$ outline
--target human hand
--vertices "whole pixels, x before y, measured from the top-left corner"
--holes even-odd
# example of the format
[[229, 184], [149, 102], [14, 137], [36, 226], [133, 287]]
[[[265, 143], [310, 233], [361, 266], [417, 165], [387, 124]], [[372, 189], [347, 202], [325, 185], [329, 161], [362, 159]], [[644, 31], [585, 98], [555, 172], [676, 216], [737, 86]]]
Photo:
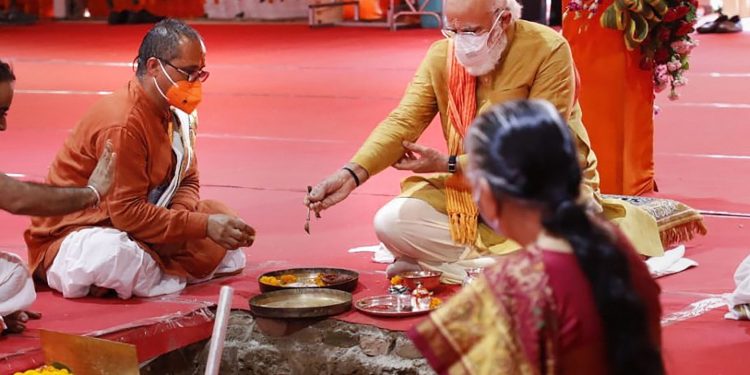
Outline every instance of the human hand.
[[337, 204], [346, 199], [357, 186], [356, 182], [349, 172], [343, 169], [336, 172], [319, 183], [313, 188], [311, 192], [307, 194], [304, 200], [304, 205], [315, 211], [318, 218], [320, 212]]
[[448, 165], [449, 157], [434, 149], [404, 140], [403, 146], [406, 150], [404, 156], [392, 166], [399, 170], [406, 170], [418, 173], [431, 173], [448, 172]]
[[111, 141], [107, 140], [103, 151], [96, 166], [87, 183], [97, 191], [103, 199], [111, 190], [114, 180], [115, 163], [117, 155], [113, 151], [113, 147]]
[[255, 230], [239, 218], [221, 214], [209, 215], [207, 233], [209, 238], [227, 250], [233, 250], [242, 247], [247, 247], [253, 244], [255, 237]]

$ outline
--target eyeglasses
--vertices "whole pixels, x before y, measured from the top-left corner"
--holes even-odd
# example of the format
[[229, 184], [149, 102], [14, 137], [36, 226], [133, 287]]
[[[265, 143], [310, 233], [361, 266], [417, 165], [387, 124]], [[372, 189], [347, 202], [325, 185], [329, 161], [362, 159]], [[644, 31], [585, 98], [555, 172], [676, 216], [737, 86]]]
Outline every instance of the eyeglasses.
[[[450, 39], [454, 38], [457, 35], [461, 34], [459, 35], [477, 36], [485, 34], [485, 32], [479, 31], [480, 32], [472, 31], [460, 31], [442, 28], [441, 32], [445, 38]], [[492, 32], [498, 21], [502, 18], [503, 14], [506, 9], [500, 9], [495, 11], [499, 13], [493, 22], [492, 26], [488, 32]]]
[[187, 80], [190, 82], [194, 82], [199, 80], [201, 82], [205, 82], [208, 78], [210, 74], [209, 72], [202, 69], [192, 72], [188, 72], [183, 69], [177, 67], [172, 64], [168, 61], [160, 59], [163, 62], [179, 72], [180, 73], [186, 76]]
[[469, 35], [474, 36], [479, 35], [478, 33], [474, 32], [460, 32], [455, 30], [445, 29], [441, 29], [441, 32], [445, 38], [450, 39], [454, 38], [455, 36], [459, 34], [464, 35]]

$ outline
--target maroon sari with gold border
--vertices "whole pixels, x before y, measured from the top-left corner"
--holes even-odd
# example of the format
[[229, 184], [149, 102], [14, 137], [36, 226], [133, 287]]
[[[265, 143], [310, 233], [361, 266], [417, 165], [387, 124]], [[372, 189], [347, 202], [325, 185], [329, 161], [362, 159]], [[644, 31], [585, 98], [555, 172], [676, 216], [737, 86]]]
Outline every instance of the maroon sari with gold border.
[[540, 250], [532, 249], [515, 253], [503, 258], [501, 262], [486, 272], [408, 333], [409, 336], [438, 374], [554, 374], [556, 366], [554, 355], [558, 339], [553, 293], [549, 287]]
[[[573, 334], [562, 325], [571, 323], [557, 314], [578, 303], [594, 303], [576, 292], [586, 281], [581, 279], [570, 286], [571, 278], [558, 278], [562, 271], [570, 277], [569, 271], [546, 269], [544, 252], [535, 246], [501, 258], [499, 262], [428, 317], [407, 333], [438, 374], [559, 374], [563, 373], [584, 374], [599, 374], [607, 363], [596, 341], [582, 339], [574, 343], [570, 340], [580, 336], [581, 326]], [[650, 336], [657, 347], [661, 347], [661, 330], [660, 321], [662, 312], [659, 298], [660, 288], [650, 275], [645, 264], [622, 232], [610, 224], [600, 221], [600, 225], [610, 231], [617, 245], [626, 256], [629, 265], [632, 284], [645, 305]], [[556, 293], [568, 288], [568, 296], [561, 301], [556, 299]], [[583, 315], [577, 315], [577, 319], [588, 319]], [[553, 290], [553, 280], [558, 289]], [[589, 320], [585, 324], [597, 324]]]

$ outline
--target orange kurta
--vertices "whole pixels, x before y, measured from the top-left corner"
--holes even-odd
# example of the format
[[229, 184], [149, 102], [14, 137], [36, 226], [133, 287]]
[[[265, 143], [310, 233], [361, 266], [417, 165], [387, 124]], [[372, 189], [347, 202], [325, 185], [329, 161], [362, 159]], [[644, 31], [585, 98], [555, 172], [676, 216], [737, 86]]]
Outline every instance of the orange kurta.
[[231, 213], [229, 209], [217, 202], [200, 202], [198, 173], [195, 159], [185, 174], [168, 208], [157, 206], [149, 202], [149, 193], [169, 183], [174, 174], [176, 161], [172, 151], [172, 138], [169, 132], [170, 113], [151, 102], [137, 79], [133, 79], [124, 87], [96, 103], [73, 131], [51, 165], [47, 182], [59, 186], [85, 186], [101, 154], [106, 141], [111, 140], [117, 155], [115, 184], [110, 194], [99, 207], [59, 217], [33, 218], [31, 227], [25, 233], [31, 267], [37, 277], [43, 280], [57, 253], [61, 243], [68, 234], [81, 229], [94, 226], [111, 227], [126, 232], [144, 248], [166, 272], [183, 276], [190, 275], [197, 278], [204, 278], [217, 267], [225, 254], [225, 250], [207, 238], [208, 215], [212, 213]]
[[[575, 63], [579, 72], [581, 84], [579, 100], [583, 114], [583, 120], [598, 158], [602, 193], [613, 194], [639, 195], [655, 190], [653, 151], [653, 106], [654, 102], [652, 72], [640, 69], [641, 54], [639, 50], [627, 51], [622, 32], [601, 27], [599, 20], [602, 13], [613, 1], [603, 0], [597, 13], [591, 19], [588, 12], [582, 12], [580, 19], [571, 11], [563, 21], [563, 34], [569, 42]], [[568, 0], [562, 5], [567, 8]]]

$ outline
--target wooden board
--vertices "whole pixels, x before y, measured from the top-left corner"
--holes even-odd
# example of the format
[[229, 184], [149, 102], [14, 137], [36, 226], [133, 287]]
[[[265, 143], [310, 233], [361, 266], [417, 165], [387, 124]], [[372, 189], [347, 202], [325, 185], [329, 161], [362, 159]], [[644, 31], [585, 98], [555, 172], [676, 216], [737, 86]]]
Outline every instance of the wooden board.
[[139, 369], [135, 345], [127, 344], [89, 337], [66, 334], [42, 330], [40, 334], [43, 353], [47, 364], [59, 363], [67, 367], [76, 375], [102, 375], [107, 374], [130, 375], [139, 375]]

